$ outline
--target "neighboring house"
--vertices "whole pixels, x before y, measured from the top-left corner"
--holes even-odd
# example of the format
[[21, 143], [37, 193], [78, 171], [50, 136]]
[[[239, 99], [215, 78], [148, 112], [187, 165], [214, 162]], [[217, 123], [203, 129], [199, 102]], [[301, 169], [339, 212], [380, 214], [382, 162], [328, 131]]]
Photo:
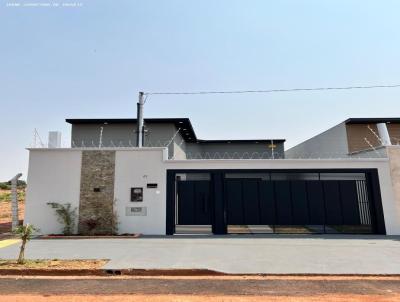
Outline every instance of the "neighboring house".
[[381, 138], [382, 134], [379, 133], [378, 124], [385, 124], [392, 144], [397, 146], [400, 142], [400, 118], [351, 118], [291, 148], [284, 153], [287, 158], [337, 158], [360, 157], [387, 157]]
[[[144, 147], [168, 147], [168, 158], [181, 159], [209, 159], [234, 158], [238, 159], [243, 158], [284, 158], [284, 139], [228, 140], [202, 140], [197, 138], [189, 118], [149, 118], [144, 120], [145, 124], [145, 132]], [[136, 119], [67, 119], [66, 121], [72, 125], [72, 130], [71, 145], [73, 148], [80, 147], [99, 147], [101, 138], [101, 147], [132, 147], [136, 146]]]
[[[241, 233], [312, 233], [335, 234], [339, 233], [400, 235], [400, 146], [380, 146], [370, 128], [375, 132], [383, 133], [381, 122], [390, 122], [386, 119], [351, 119], [293, 149], [303, 148], [302, 154], [312, 151], [308, 157], [293, 158], [292, 150], [288, 151], [290, 159], [284, 158], [284, 140], [222, 140], [216, 141], [200, 140], [196, 137], [189, 119], [145, 119], [146, 132], [143, 149], [136, 147], [136, 119], [67, 119], [72, 126], [71, 148], [61, 148], [56, 142], [61, 140], [54, 132], [48, 148], [30, 148], [25, 222], [35, 224], [44, 234], [61, 233], [62, 227], [48, 202], [68, 203], [77, 208], [77, 225], [75, 231], [81, 234], [111, 234], [117, 221], [119, 234], [134, 233], [157, 235], [188, 233], [236, 234]], [[398, 119], [391, 119], [386, 136], [399, 137], [396, 133]], [[350, 156], [356, 152], [363, 153], [364, 159]], [[376, 150], [383, 150], [384, 157], [377, 156]], [[370, 143], [374, 152], [366, 152]], [[336, 156], [323, 157], [329, 151]]]

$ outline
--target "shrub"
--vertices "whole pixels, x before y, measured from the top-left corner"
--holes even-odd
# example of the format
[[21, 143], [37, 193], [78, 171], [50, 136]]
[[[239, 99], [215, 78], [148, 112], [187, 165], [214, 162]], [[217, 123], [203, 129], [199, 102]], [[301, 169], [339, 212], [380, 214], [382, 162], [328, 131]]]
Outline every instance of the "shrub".
[[9, 190], [11, 189], [11, 185], [7, 184], [9, 183], [3, 182], [1, 183], [0, 184], [0, 189], [5, 190]]
[[[0, 182], [0, 189], [5, 190], [11, 190], [11, 181], [6, 181], [8, 182]], [[20, 189], [25, 189], [27, 185], [26, 181], [22, 180], [18, 180], [17, 183], [17, 188]]]
[[117, 212], [115, 210], [115, 206], [116, 200], [114, 200], [111, 206], [106, 206], [98, 205], [100, 206], [95, 206], [88, 211], [87, 215], [81, 215], [79, 225], [79, 230], [80, 234], [87, 235], [114, 235], [118, 233], [118, 226], [119, 224]]
[[83, 225], [84, 224], [86, 228], [89, 233], [89, 234], [94, 235], [95, 232], [97, 227], [99, 226], [99, 220], [93, 217], [94, 218], [90, 218], [83, 221]]
[[72, 207], [70, 203], [62, 204], [54, 202], [48, 202], [47, 204], [52, 207], [55, 211], [58, 217], [58, 221], [64, 225], [63, 232], [64, 235], [71, 235], [73, 232], [75, 224], [76, 218], [76, 207], [72, 209]]

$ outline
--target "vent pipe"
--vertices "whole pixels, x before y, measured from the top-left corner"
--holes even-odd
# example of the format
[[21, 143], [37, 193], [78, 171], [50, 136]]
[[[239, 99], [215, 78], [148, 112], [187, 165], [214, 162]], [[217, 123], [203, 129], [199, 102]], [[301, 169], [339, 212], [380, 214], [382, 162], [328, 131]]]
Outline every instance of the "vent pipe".
[[143, 92], [139, 92], [139, 100], [137, 104], [137, 147], [139, 148], [143, 147], [144, 139], [144, 131], [143, 112], [143, 108], [144, 102], [143, 97], [144, 93]]
[[385, 123], [377, 123], [377, 127], [380, 139], [383, 146], [389, 146], [391, 145], [391, 141], [389, 133], [387, 128], [387, 124]]

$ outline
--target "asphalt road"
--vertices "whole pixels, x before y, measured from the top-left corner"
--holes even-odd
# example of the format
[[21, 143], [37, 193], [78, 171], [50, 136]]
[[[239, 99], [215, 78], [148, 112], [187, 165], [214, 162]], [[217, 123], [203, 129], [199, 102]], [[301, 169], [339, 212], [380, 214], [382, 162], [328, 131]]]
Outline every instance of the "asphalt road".
[[1, 277], [0, 282], [0, 296], [9, 295], [44, 295], [48, 296], [59, 295], [138, 295], [182, 295], [241, 296], [309, 296], [309, 297], [335, 294], [348, 295], [363, 295], [396, 296], [400, 298], [400, 277], [386, 278], [359, 278], [355, 277], [351, 279], [329, 278], [316, 280], [312, 278], [257, 278], [238, 277], [225, 279], [217, 277], [201, 278], [188, 278], [182, 277], [176, 278], [158, 277], [146, 278], [117, 278], [113, 277], [105, 278], [81, 278], [77, 279], [20, 277]]

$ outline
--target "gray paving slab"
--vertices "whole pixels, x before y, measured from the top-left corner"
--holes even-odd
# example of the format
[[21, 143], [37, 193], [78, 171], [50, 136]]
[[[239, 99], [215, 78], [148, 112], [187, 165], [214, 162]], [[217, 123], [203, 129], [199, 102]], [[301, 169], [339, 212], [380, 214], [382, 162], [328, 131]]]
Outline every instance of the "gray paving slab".
[[[97, 239], [61, 240], [33, 240], [27, 245], [26, 257], [30, 259], [93, 259], [97, 258], [110, 259], [104, 268], [109, 269], [207, 269], [227, 273], [297, 274], [400, 274], [400, 236], [345, 236], [341, 235], [319, 236], [294, 236], [274, 235], [268, 236], [248, 235], [219, 237], [215, 236], [146, 237], [135, 239]], [[18, 245], [13, 245], [0, 249], [0, 259], [14, 259], [18, 252]]]

